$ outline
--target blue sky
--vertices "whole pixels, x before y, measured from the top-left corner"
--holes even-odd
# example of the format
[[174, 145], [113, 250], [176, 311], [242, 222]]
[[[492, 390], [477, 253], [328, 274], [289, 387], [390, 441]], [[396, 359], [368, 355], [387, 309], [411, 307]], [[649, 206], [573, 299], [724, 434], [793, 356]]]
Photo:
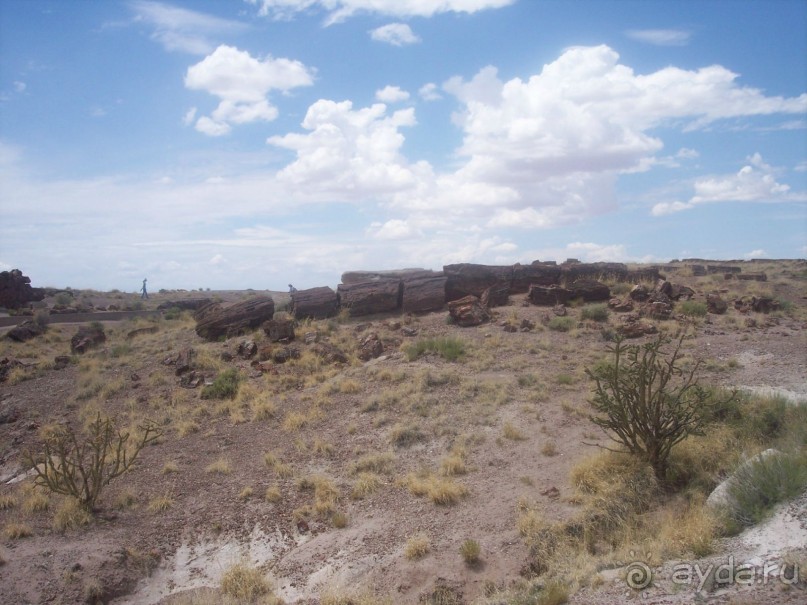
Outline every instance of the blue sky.
[[20, 268], [39, 286], [137, 290], [145, 276], [151, 288], [269, 288], [335, 286], [343, 270], [434, 267], [456, 262], [500, 264], [567, 259], [653, 262], [688, 257], [723, 259], [806, 257], [807, 249], [807, 3], [803, 0], [732, 1], [526, 0], [130, 0], [6, 0], [0, 4], [0, 269]]

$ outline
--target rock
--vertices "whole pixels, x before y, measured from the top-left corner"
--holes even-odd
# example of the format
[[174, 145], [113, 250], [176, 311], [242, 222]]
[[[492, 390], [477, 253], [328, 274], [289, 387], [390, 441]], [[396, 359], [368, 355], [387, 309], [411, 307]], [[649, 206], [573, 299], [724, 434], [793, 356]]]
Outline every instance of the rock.
[[636, 338], [657, 333], [657, 328], [652, 324], [640, 320], [638, 315], [631, 313], [622, 316], [622, 324], [617, 328], [618, 332], [626, 338]]
[[264, 333], [268, 336], [270, 342], [287, 342], [295, 339], [294, 324], [294, 320], [287, 318], [270, 319], [262, 325]]
[[516, 325], [509, 323], [505, 323], [503, 326], [503, 330], [508, 333], [514, 333], [518, 331], [518, 329]]
[[321, 358], [327, 363], [337, 363], [344, 364], [348, 362], [347, 356], [339, 349], [330, 343], [324, 342], [320, 342], [313, 345], [312, 350], [315, 354]]
[[24, 275], [17, 269], [0, 272], [0, 307], [12, 309], [18, 309], [33, 301], [42, 301], [46, 295], [46, 290], [39, 288], [32, 288], [30, 285], [30, 278]]
[[221, 352], [220, 357], [221, 360], [228, 363], [233, 361], [234, 357], [232, 353], [226, 350]]
[[510, 290], [508, 285], [503, 283], [495, 284], [484, 290], [480, 298], [480, 302], [485, 308], [489, 309], [496, 306], [504, 306], [508, 304], [509, 300], [509, 294]]
[[319, 341], [319, 333], [315, 331], [311, 332], [304, 333], [304, 340], [305, 344], [313, 344]]
[[371, 332], [363, 337], [360, 342], [358, 356], [360, 360], [365, 361], [376, 358], [382, 355], [384, 350], [383, 344], [375, 332]]
[[512, 273], [512, 278], [510, 284], [510, 293], [515, 294], [521, 294], [529, 292], [530, 286], [535, 285], [547, 286], [559, 284], [561, 277], [561, 268], [553, 263], [542, 263], [539, 261], [535, 261], [530, 265], [525, 265], [517, 264], [513, 266]]
[[266, 321], [272, 318], [274, 313], [274, 302], [272, 298], [267, 296], [260, 296], [226, 307], [221, 307], [215, 310], [208, 310], [209, 306], [200, 310], [197, 314], [203, 314], [201, 319], [197, 319], [196, 332], [202, 338], [213, 341], [245, 334], [257, 328]]
[[205, 384], [205, 378], [203, 374], [195, 370], [193, 370], [183, 375], [180, 379], [180, 386], [185, 387], [183, 388], [193, 389]]
[[352, 317], [396, 311], [400, 306], [402, 285], [399, 279], [380, 279], [379, 280], [369, 281], [352, 284], [339, 284], [337, 291], [340, 307], [347, 309]]
[[32, 339], [45, 333], [47, 327], [46, 325], [42, 325], [32, 320], [27, 320], [10, 329], [6, 335], [7, 338], [17, 342], [24, 342]]
[[535, 327], [535, 323], [533, 321], [526, 319], [522, 319], [520, 326], [520, 330], [523, 332], [528, 332], [532, 331]]
[[706, 298], [707, 308], [707, 312], [714, 314], [722, 314], [726, 313], [728, 306], [727, 302], [722, 299], [719, 295], [715, 294], [707, 294]]
[[213, 316], [220, 313], [223, 307], [220, 303], [215, 302], [211, 302], [195, 310], [193, 317], [197, 323], [202, 322]]
[[570, 298], [573, 299], [581, 298], [584, 302], [589, 302], [608, 301], [611, 297], [609, 287], [605, 284], [595, 280], [589, 279], [578, 279], [571, 283], [567, 283], [567, 288], [570, 292]]
[[183, 299], [172, 301], [166, 301], [161, 303], [157, 306], [157, 310], [161, 311], [165, 311], [173, 308], [177, 308], [181, 310], [197, 311], [213, 302], [210, 298], [199, 298], [197, 299]]
[[277, 364], [281, 364], [292, 359], [298, 359], [300, 356], [300, 350], [294, 346], [285, 346], [272, 351], [272, 361]]
[[559, 317], [563, 317], [567, 316], [568, 312], [566, 307], [564, 306], [566, 305], [558, 304], [560, 305], [555, 305], [552, 310], [552, 311], [554, 315]]
[[403, 336], [412, 337], [416, 336], [419, 332], [415, 329], [410, 327], [405, 326], [401, 328], [401, 333]]
[[291, 313], [297, 320], [308, 319], [323, 319], [335, 316], [338, 312], [339, 308], [337, 293], [328, 286], [319, 287], [302, 290], [298, 290], [292, 294]]
[[402, 309], [403, 313], [412, 313], [441, 310], [445, 305], [446, 299], [445, 289], [446, 278], [443, 274], [427, 277], [408, 278], [403, 280]]
[[644, 309], [644, 313], [653, 319], [662, 320], [671, 319], [673, 309], [671, 305], [662, 301], [655, 301], [647, 304]]
[[464, 263], [443, 266], [443, 271], [446, 277], [446, 301], [456, 301], [469, 295], [480, 297], [487, 288], [499, 284], [511, 284], [514, 272], [513, 266], [492, 266]]
[[237, 349], [237, 354], [243, 359], [250, 359], [256, 355], [258, 351], [258, 348], [255, 342], [250, 340], [240, 342]]
[[534, 285], [530, 287], [527, 297], [532, 304], [543, 306], [552, 306], [565, 304], [571, 297], [571, 293], [568, 289], [555, 285], [546, 286]]
[[747, 273], [745, 274], [741, 273], [734, 276], [739, 280], [750, 281], [754, 281], [767, 282], [767, 275], [764, 273]]
[[87, 326], [81, 325], [76, 333], [71, 339], [71, 352], [82, 354], [91, 348], [93, 348], [106, 341], [106, 337], [102, 324], [91, 324]]
[[19, 411], [16, 407], [12, 406], [3, 406], [0, 410], [0, 425], [5, 424], [11, 424], [19, 420], [20, 415]]
[[70, 364], [71, 360], [70, 356], [64, 355], [59, 355], [54, 358], [54, 370], [60, 370], [66, 368]]
[[460, 299], [448, 302], [449, 314], [456, 324], [462, 327], [469, 327], [479, 325], [490, 319], [490, 316], [487, 310], [476, 296], [469, 295]]
[[9, 373], [14, 369], [18, 367], [24, 367], [24, 364], [18, 360], [12, 359], [6, 357], [0, 360], [0, 382], [5, 382], [7, 378]]
[[696, 277], [705, 276], [707, 273], [706, 266], [699, 264], [691, 264], [686, 267], [692, 272], [692, 276]]
[[629, 297], [634, 301], [639, 302], [643, 302], [647, 301], [650, 295], [648, 288], [642, 284], [636, 284], [629, 293]]
[[676, 301], [682, 298], [690, 301], [695, 294], [695, 291], [691, 288], [678, 284], [671, 284], [670, 291], [668, 295], [671, 299]]
[[192, 369], [196, 354], [195, 350], [191, 348], [187, 348], [180, 351], [170, 365], [175, 365], [175, 375], [180, 376], [188, 372]]
[[634, 310], [634, 306], [632, 300], [623, 300], [619, 298], [611, 298], [608, 304], [609, 308], [615, 312], [630, 312]]
[[771, 298], [765, 297], [752, 297], [750, 304], [752, 310], [756, 312], [768, 313], [779, 310], [780, 306], [779, 302]]

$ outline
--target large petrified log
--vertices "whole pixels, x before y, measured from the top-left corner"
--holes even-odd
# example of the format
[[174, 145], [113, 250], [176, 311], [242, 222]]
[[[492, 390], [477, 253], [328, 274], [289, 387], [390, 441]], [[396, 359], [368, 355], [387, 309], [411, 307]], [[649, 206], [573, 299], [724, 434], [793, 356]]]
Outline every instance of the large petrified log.
[[491, 266], [475, 264], [464, 263], [443, 266], [443, 271], [447, 279], [446, 284], [446, 300], [450, 301], [459, 299], [469, 295], [480, 297], [486, 289], [499, 283], [504, 283], [508, 285], [512, 282], [513, 274], [513, 266]]
[[532, 304], [543, 306], [548, 306], [563, 305], [572, 297], [570, 290], [556, 285], [544, 286], [538, 285], [534, 285], [529, 288], [528, 298]]
[[348, 309], [350, 316], [357, 316], [396, 311], [400, 306], [402, 284], [399, 279], [380, 279], [352, 284], [338, 284], [337, 293], [340, 307]]
[[594, 263], [564, 263], [561, 268], [564, 277], [567, 283], [583, 279], [592, 280], [596, 280], [608, 278], [616, 279], [618, 281], [624, 281], [627, 279], [628, 269], [626, 265], [622, 263], [602, 262]]
[[561, 276], [561, 268], [554, 263], [535, 261], [530, 265], [525, 265], [517, 264], [513, 266], [512, 280], [510, 286], [510, 294], [516, 294], [527, 293], [531, 285], [549, 286], [555, 284], [559, 284]]
[[433, 276], [409, 278], [403, 280], [402, 310], [406, 313], [415, 312], [435, 311], [443, 308], [446, 301], [445, 289], [446, 277], [440, 273]]
[[589, 279], [579, 279], [567, 285], [567, 289], [571, 292], [571, 299], [580, 298], [585, 302], [609, 301], [611, 297], [610, 290], [608, 286], [598, 281]]
[[263, 322], [272, 318], [274, 313], [274, 300], [268, 296], [260, 296], [226, 307], [220, 307], [216, 309], [203, 308], [196, 314], [202, 318], [197, 318], [196, 333], [207, 340], [217, 340], [234, 336], [242, 335], [259, 327]]
[[397, 270], [381, 270], [375, 271], [367, 270], [349, 271], [342, 274], [341, 279], [341, 283], [347, 285], [382, 279], [399, 279], [403, 280], [423, 278], [440, 276], [443, 272], [437, 272], [420, 268], [408, 268]]
[[292, 296], [291, 312], [297, 320], [309, 318], [316, 319], [322, 319], [331, 317], [337, 314], [339, 305], [337, 294], [334, 290], [326, 286], [295, 291]]

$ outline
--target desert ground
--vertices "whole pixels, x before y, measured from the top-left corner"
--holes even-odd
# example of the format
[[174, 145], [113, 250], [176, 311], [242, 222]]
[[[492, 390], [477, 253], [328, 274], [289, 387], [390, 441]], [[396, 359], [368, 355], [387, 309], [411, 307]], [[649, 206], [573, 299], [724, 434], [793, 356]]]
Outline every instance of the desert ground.
[[[292, 344], [272, 343], [262, 330], [217, 342], [201, 340], [190, 311], [102, 323], [106, 341], [82, 354], [71, 353], [70, 340], [80, 325], [51, 321], [45, 334], [23, 343], [0, 339], [0, 359], [19, 361], [0, 384], [0, 603], [104, 603], [157, 605], [200, 603], [402, 604], [655, 603], [807, 603], [807, 491], [774, 506], [753, 526], [728, 530], [703, 504], [710, 491], [745, 460], [770, 447], [787, 449], [803, 463], [807, 444], [807, 376], [807, 262], [779, 261], [757, 266], [768, 275], [766, 282], [726, 280], [723, 275], [694, 276], [682, 270], [667, 279], [695, 290], [690, 306], [678, 302], [672, 319], [648, 321], [669, 336], [682, 335], [683, 366], [696, 369], [700, 383], [719, 394], [738, 389], [743, 402], [730, 421], [716, 418], [703, 436], [692, 436], [672, 450], [671, 467], [680, 479], [665, 487], [642, 483], [648, 476], [629, 455], [608, 453], [602, 446], [617, 447], [590, 419], [593, 381], [585, 371], [607, 362], [619, 313], [587, 312], [594, 305], [570, 304], [565, 321], [556, 321], [552, 308], [530, 305], [524, 295], [511, 296], [509, 305], [494, 308], [491, 321], [467, 329], [450, 323], [447, 312], [299, 321]], [[143, 447], [131, 468], [104, 487], [94, 510], [87, 514], [71, 499], [36, 484], [29, 460], [39, 460], [47, 437], [61, 426], [80, 436], [96, 418], [107, 418], [134, 443], [147, 420], [159, 428], [159, 438]], [[735, 561], [803, 567], [796, 582], [673, 582], [676, 564], [721, 565], [730, 555]], [[225, 304], [268, 293], [261, 291], [195, 292], [160, 291], [143, 302], [136, 293], [77, 291], [71, 295], [95, 307], [135, 305], [149, 310], [172, 300], [209, 296]], [[181, 385], [176, 360], [191, 348], [193, 367], [208, 386], [231, 369], [239, 381], [232, 397]], [[730, 301], [753, 296], [775, 299], [780, 308], [767, 314], [735, 309]], [[655, 578], [647, 587], [631, 588], [625, 579], [632, 561], [648, 565]], [[360, 341], [372, 332], [384, 343], [383, 355], [365, 362], [357, 358]], [[719, 293], [730, 305], [723, 315], [704, 312], [708, 293]], [[346, 359], [337, 362], [313, 353], [316, 342], [332, 344]], [[300, 357], [272, 363], [274, 351], [293, 344]], [[612, 510], [623, 500], [624, 510], [610, 526], [595, 513]], [[610, 284], [615, 295], [626, 297], [633, 284]], [[289, 296], [272, 292], [280, 316]], [[255, 343], [258, 353], [250, 358], [244, 341]], [[625, 343], [640, 344], [654, 340], [651, 334]], [[452, 343], [454, 353], [429, 344]], [[57, 356], [70, 356], [67, 365], [53, 363]], [[57, 305], [52, 296], [41, 307]]]

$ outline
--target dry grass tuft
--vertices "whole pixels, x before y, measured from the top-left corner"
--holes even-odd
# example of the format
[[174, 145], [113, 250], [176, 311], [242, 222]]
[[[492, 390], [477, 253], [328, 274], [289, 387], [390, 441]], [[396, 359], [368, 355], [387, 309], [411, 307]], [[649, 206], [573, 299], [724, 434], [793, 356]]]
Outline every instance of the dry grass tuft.
[[376, 491], [381, 487], [382, 483], [381, 477], [377, 474], [372, 472], [364, 471], [359, 473], [357, 480], [353, 487], [351, 494], [351, 499], [362, 499], [370, 495]]
[[164, 495], [162, 496], [158, 496], [150, 500], [147, 506], [147, 511], [155, 513], [164, 512], [172, 507], [174, 503], [174, 499], [169, 495]]
[[468, 494], [468, 489], [463, 485], [454, 481], [450, 478], [438, 477], [431, 473], [426, 474], [409, 474], [404, 481], [404, 483], [411, 493], [416, 496], [426, 496], [434, 503], [438, 505], [453, 505]]
[[205, 468], [205, 473], [230, 474], [232, 471], [232, 467], [231, 463], [228, 459], [224, 458], [219, 458]]
[[413, 536], [408, 539], [404, 548], [404, 555], [407, 560], [419, 560], [431, 551], [431, 544], [428, 536], [424, 533], [420, 533]]
[[32, 529], [27, 524], [18, 522], [8, 522], [3, 528], [3, 533], [7, 539], [12, 540], [20, 539], [26, 537], [33, 535]]
[[221, 579], [221, 591], [225, 594], [248, 602], [252, 602], [257, 598], [271, 593], [272, 587], [270, 583], [259, 570], [245, 563], [238, 563], [225, 571]]
[[515, 441], [523, 440], [527, 440], [527, 436], [509, 422], [506, 422], [503, 427], [503, 436], [507, 439]]
[[53, 529], [59, 532], [64, 532], [70, 530], [75, 530], [87, 525], [91, 522], [92, 518], [91, 514], [82, 506], [76, 498], [69, 497], [64, 499], [61, 505], [55, 512], [52, 524]]

